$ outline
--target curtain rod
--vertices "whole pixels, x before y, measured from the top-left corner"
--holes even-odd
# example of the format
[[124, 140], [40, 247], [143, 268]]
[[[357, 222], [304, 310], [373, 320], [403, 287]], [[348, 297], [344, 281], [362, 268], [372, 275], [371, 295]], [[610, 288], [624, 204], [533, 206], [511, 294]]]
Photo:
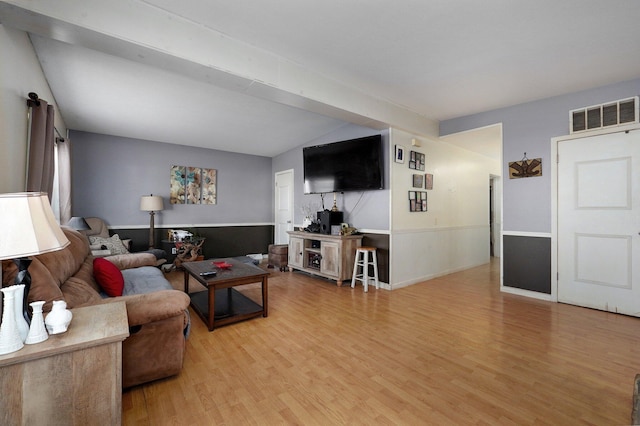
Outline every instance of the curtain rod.
[[29, 92], [28, 94], [27, 105], [30, 107], [36, 106], [40, 106], [40, 100], [37, 93], [33, 92]]
[[[40, 99], [37, 93], [33, 92], [29, 92], [28, 95], [27, 104], [29, 107], [40, 106]], [[56, 138], [56, 142], [65, 142], [65, 139], [61, 134], [58, 129], [54, 126], [54, 131], [57, 133], [58, 137]]]

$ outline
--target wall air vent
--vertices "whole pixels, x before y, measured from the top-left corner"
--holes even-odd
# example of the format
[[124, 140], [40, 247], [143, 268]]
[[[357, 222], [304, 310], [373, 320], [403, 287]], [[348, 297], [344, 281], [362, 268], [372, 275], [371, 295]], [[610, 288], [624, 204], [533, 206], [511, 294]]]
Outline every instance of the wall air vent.
[[639, 123], [639, 113], [638, 109], [639, 103], [639, 97], [634, 97], [598, 105], [591, 106], [570, 111], [570, 134], [624, 125]]

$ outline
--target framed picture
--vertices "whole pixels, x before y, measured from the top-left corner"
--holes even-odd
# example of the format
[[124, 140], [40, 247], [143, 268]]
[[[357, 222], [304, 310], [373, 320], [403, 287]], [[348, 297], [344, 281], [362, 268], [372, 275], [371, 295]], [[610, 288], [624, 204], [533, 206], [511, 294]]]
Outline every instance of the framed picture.
[[413, 181], [412, 186], [415, 188], [421, 188], [423, 187], [423, 183], [424, 177], [422, 174], [413, 174], [412, 177], [413, 177]]
[[423, 191], [409, 191], [409, 212], [427, 212], [427, 192]]
[[509, 179], [520, 178], [537, 177], [542, 176], [542, 158], [528, 159], [526, 157], [526, 152], [525, 157], [520, 161], [508, 162], [509, 172]]
[[198, 167], [194, 167], [174, 165], [170, 169], [170, 204], [216, 204], [217, 198], [217, 192], [216, 188], [217, 182], [217, 169], [206, 169]]
[[430, 190], [434, 189], [433, 188], [433, 174], [431, 174], [427, 173], [426, 175], [425, 173], [425, 189]]
[[405, 148], [401, 145], [395, 145], [395, 162], [400, 163], [404, 163], [405, 161]]
[[412, 169], [423, 171], [425, 170], [425, 154], [415, 151], [410, 151], [410, 155], [409, 168]]

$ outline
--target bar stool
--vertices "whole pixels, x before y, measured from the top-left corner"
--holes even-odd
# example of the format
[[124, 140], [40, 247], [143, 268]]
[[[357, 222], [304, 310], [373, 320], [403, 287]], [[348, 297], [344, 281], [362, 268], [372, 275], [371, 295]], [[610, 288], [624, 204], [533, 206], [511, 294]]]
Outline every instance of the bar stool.
[[[369, 275], [369, 266], [373, 266], [373, 279], [377, 290], [379, 287], [378, 271], [376, 249], [375, 247], [357, 247], [356, 253], [351, 284], [351, 288], [355, 288], [355, 281], [362, 281], [364, 288], [364, 292], [368, 292], [368, 283], [371, 278]], [[358, 274], [358, 266], [362, 267], [362, 272]], [[371, 264], [369, 261], [369, 254], [371, 254]]]

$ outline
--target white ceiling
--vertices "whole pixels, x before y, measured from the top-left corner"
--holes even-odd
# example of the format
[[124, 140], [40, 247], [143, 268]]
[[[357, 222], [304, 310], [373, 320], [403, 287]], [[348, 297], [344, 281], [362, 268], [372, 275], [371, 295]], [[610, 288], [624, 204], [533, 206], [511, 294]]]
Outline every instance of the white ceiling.
[[[151, 13], [139, 13], [143, 7], [197, 28], [212, 31], [320, 75], [327, 82], [338, 82], [373, 97], [377, 104], [403, 108], [427, 119], [443, 120], [640, 77], [640, 57], [638, 53], [640, 0], [540, 0], [522, 1], [500, 0], [394, 0], [325, 0], [321, 2], [297, 0], [262, 1], [252, 0], [154, 0], [140, 1], [120, 0], [113, 2], [139, 16], [128, 16], [144, 28], [155, 28], [149, 21]], [[332, 114], [333, 118], [290, 106], [276, 98], [257, 97], [211, 84], [169, 67], [152, 66], [117, 54], [117, 48], [104, 53], [80, 46], [53, 24], [28, 26], [29, 14], [19, 22], [10, 18], [8, 4], [27, 8], [40, 1], [0, 1], [0, 22], [43, 35], [31, 38], [66, 124], [73, 129], [270, 156], [275, 155], [330, 132], [353, 120]], [[165, 34], [141, 34], [140, 45], [145, 37], [161, 39]], [[351, 112], [354, 117], [367, 110], [367, 105]], [[403, 127], [389, 119], [384, 125]], [[106, 34], [100, 44], [108, 43]]]

